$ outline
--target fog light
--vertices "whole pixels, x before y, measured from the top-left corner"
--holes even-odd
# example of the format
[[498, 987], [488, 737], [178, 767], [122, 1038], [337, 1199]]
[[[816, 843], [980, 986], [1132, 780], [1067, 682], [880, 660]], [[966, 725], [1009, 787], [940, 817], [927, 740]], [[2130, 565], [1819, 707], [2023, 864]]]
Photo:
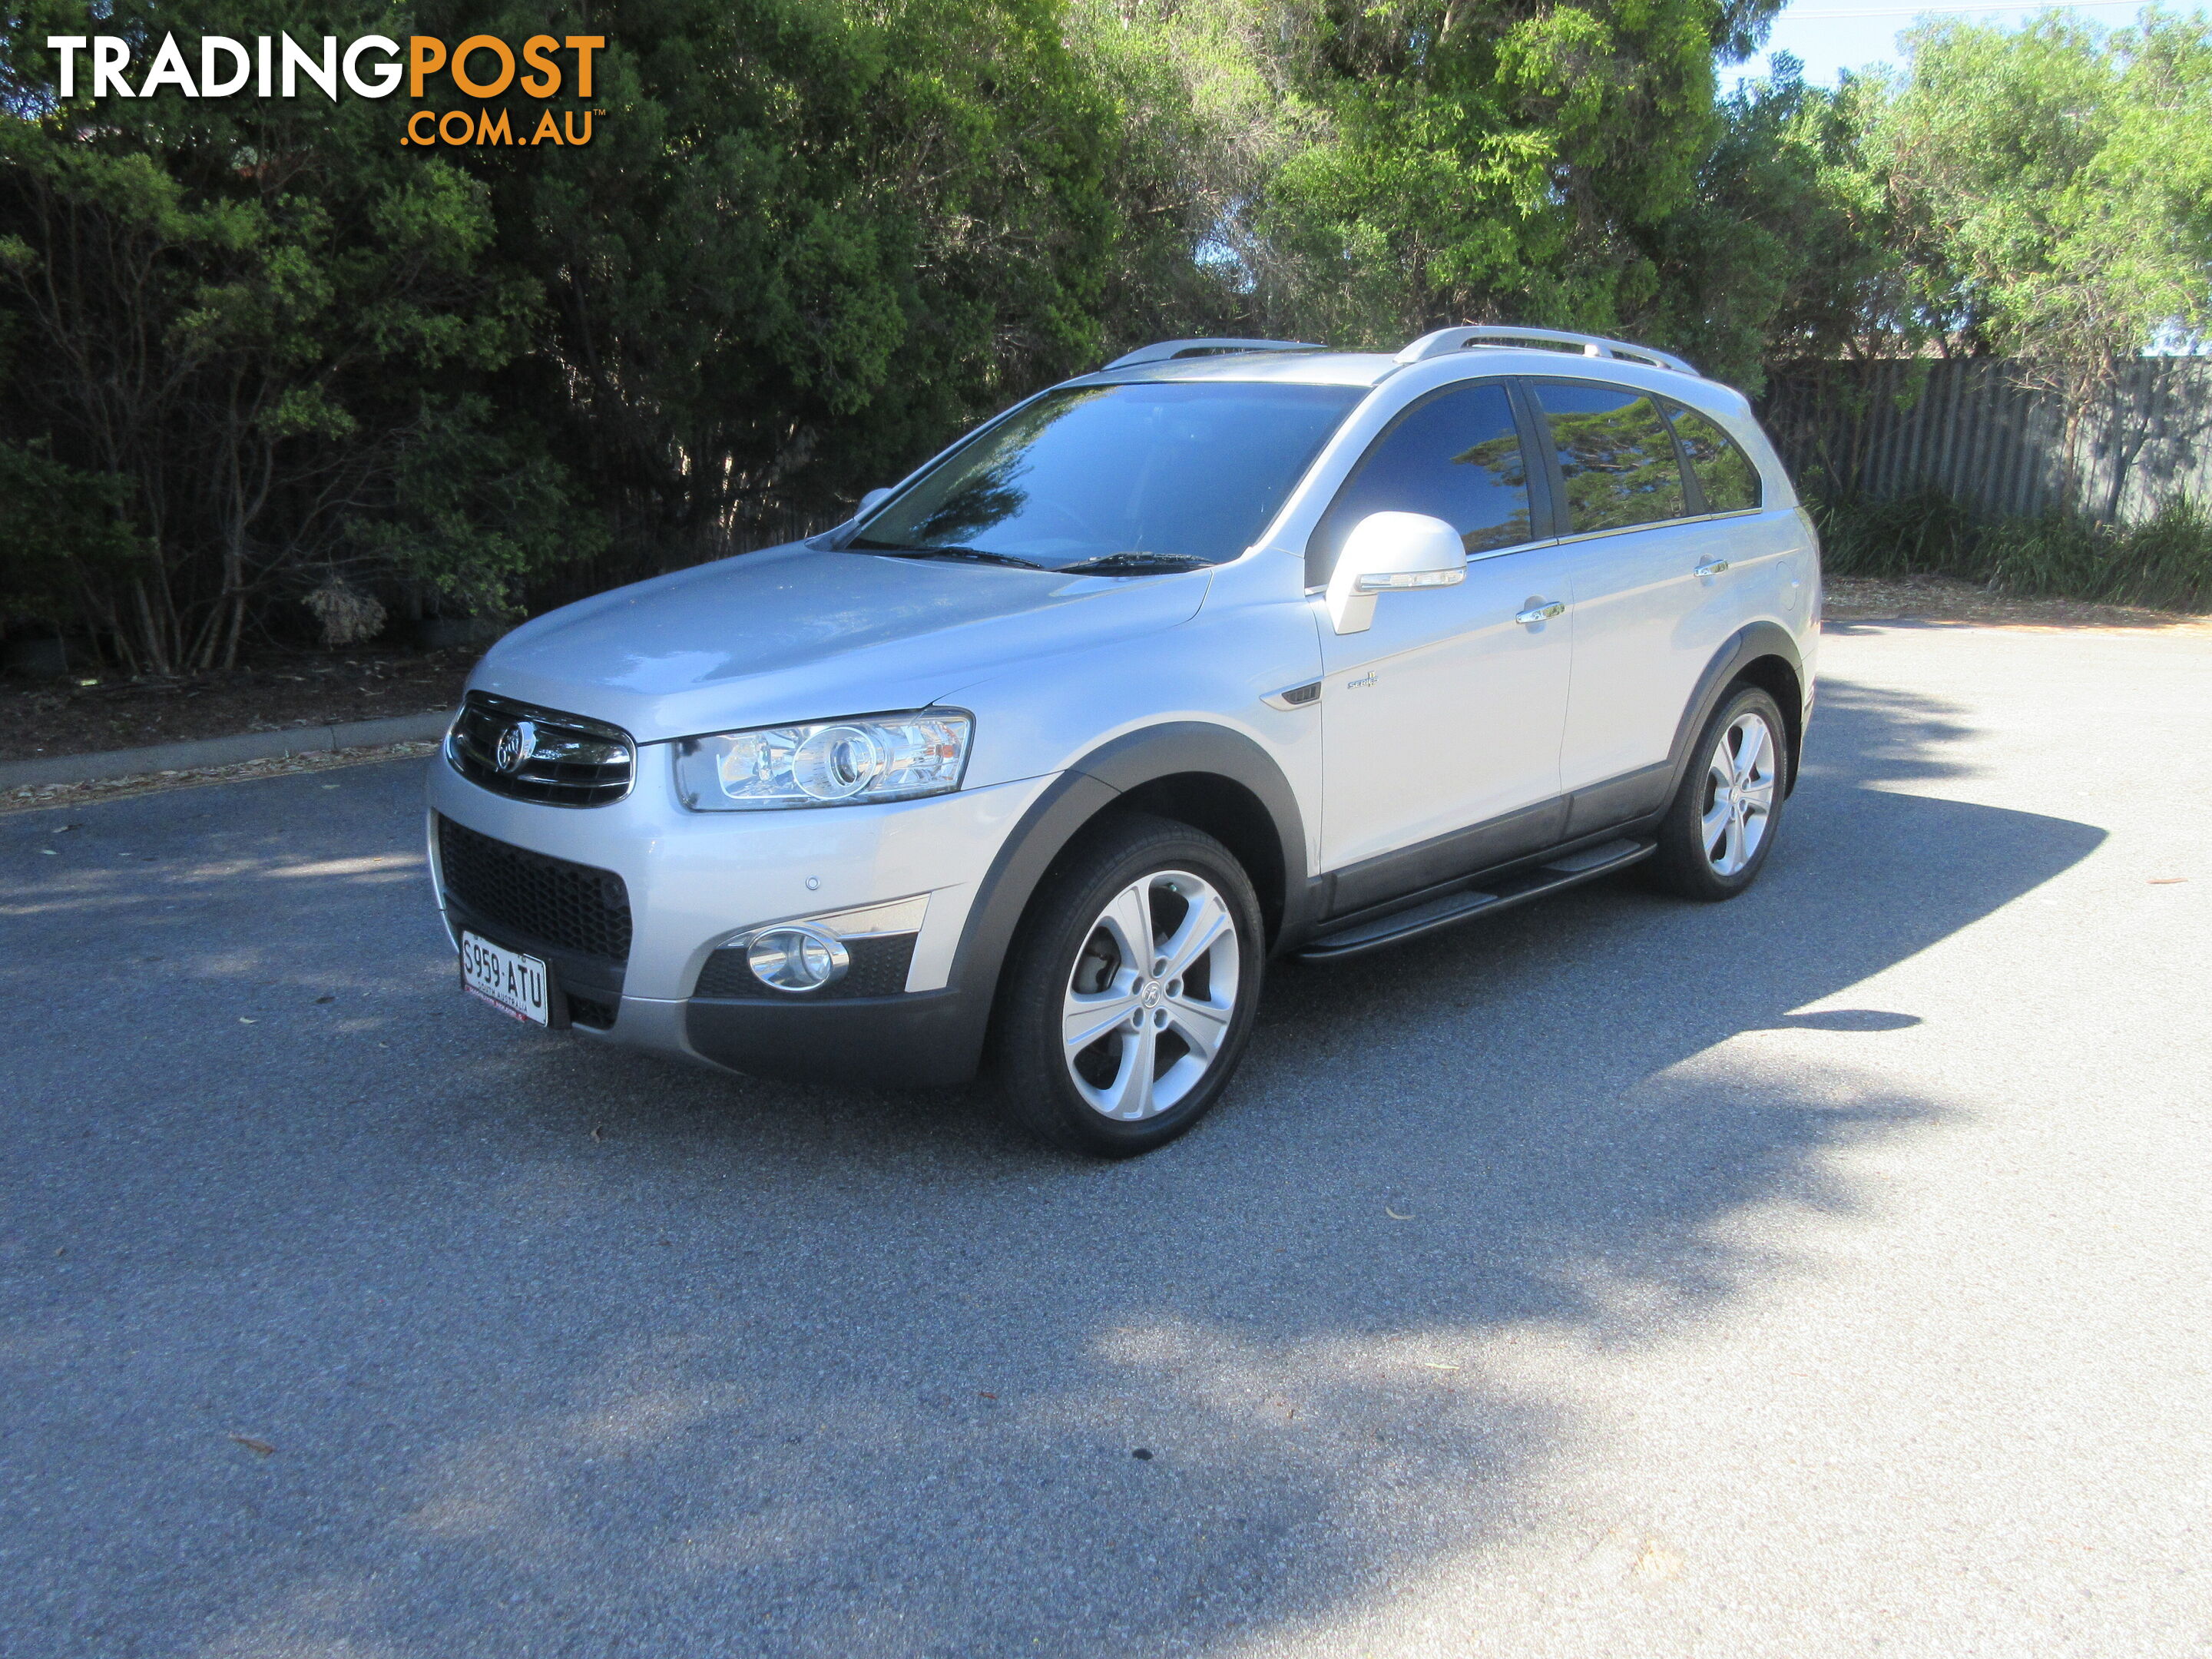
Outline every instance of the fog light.
[[844, 945], [832, 934], [811, 926], [788, 925], [768, 929], [753, 937], [747, 948], [747, 961], [754, 975], [765, 984], [786, 992], [802, 993], [822, 988], [842, 976], [849, 967], [849, 955]]

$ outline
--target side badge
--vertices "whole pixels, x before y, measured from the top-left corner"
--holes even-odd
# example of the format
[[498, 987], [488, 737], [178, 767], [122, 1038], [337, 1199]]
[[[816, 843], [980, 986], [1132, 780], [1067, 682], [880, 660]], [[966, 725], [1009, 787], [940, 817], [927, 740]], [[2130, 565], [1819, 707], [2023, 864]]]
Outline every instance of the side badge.
[[1378, 684], [1378, 677], [1374, 672], [1370, 671], [1364, 676], [1346, 682], [1346, 690], [1371, 687]]

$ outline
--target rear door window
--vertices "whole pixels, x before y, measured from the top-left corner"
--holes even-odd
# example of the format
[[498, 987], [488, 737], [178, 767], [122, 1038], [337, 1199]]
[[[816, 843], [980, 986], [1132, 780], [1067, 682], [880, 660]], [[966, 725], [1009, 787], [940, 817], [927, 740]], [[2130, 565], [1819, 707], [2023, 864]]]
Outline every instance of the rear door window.
[[1703, 494], [1705, 511], [1718, 514], [1756, 509], [1761, 503], [1761, 487], [1759, 471], [1741, 447], [1711, 419], [1680, 405], [1668, 404], [1668, 411], [1687, 464]]
[[1569, 534], [1579, 534], [1663, 521], [1687, 515], [1686, 491], [1675, 446], [1655, 398], [1630, 389], [1588, 382], [1536, 381], [1534, 389], [1555, 446], [1565, 489]]
[[1416, 405], [1396, 420], [1371, 447], [1317, 527], [1308, 553], [1309, 583], [1325, 583], [1350, 531], [1366, 516], [1383, 510], [1424, 514], [1451, 524], [1470, 555], [1520, 544], [1531, 539], [1528, 470], [1510, 396], [1503, 382], [1455, 386]]

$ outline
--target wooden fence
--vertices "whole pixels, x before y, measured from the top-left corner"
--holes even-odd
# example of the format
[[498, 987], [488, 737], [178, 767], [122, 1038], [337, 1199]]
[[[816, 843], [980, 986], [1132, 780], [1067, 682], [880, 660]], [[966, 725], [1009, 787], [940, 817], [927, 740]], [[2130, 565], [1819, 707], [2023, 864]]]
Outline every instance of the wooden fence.
[[[1795, 364], [1776, 374], [1758, 404], [1759, 416], [1804, 493], [1815, 495], [1888, 497], [1930, 483], [1996, 514], [2032, 514], [2063, 503], [2068, 474], [2064, 411], [2055, 396], [2026, 386], [2018, 365], [1992, 358]], [[2212, 503], [2212, 359], [2146, 357], [2123, 365], [2113, 399], [2083, 419], [2074, 449], [2075, 501], [2084, 512], [2104, 521], [2140, 522], [2178, 494]]]

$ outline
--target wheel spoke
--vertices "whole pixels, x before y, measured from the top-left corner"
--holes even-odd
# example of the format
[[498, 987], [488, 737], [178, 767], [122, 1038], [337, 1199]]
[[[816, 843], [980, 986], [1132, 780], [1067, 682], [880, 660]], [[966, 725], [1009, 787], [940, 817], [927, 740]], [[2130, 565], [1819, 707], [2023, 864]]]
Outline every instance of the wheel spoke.
[[1709, 859], [1717, 860], [1719, 855], [1717, 849], [1733, 817], [1732, 805], [1727, 799], [1720, 799], [1701, 820], [1703, 841]]
[[1139, 977], [1149, 973], [1157, 947], [1154, 939], [1148, 879], [1133, 883], [1117, 896], [1099, 919], [1098, 925], [1110, 934], [1121, 956], [1122, 969]]
[[1121, 1038], [1118, 1073], [1102, 1095], [1101, 1109], [1109, 1117], [1126, 1120], [1139, 1120], [1152, 1114], [1157, 1033], [1151, 1021], [1145, 1020]]
[[1768, 729], [1762, 720], [1748, 717], [1738, 723], [1739, 744], [1735, 756], [1735, 776], [1740, 784], [1748, 782], [1755, 775], [1765, 757]]
[[1166, 960], [1163, 977], [1172, 978], [1179, 976], [1235, 924], [1226, 907], [1218, 896], [1209, 890], [1190, 900], [1185, 917], [1174, 935], [1159, 947], [1159, 955]]
[[1168, 1014], [1168, 1029], [1176, 1032], [1200, 1061], [1209, 1064], [1227, 1036], [1232, 1009], [1185, 997], [1168, 997], [1163, 1005]]
[[1732, 811], [1727, 830], [1724, 852], [1719, 866], [1721, 874], [1732, 875], [1741, 869], [1745, 860], [1743, 821], [1740, 813]]
[[1071, 1058], [1085, 1050], [1127, 1019], [1139, 1001], [1135, 993], [1121, 988], [1127, 975], [1117, 974], [1115, 989], [1091, 995], [1071, 992], [1066, 1000], [1063, 1015], [1063, 1042]]

